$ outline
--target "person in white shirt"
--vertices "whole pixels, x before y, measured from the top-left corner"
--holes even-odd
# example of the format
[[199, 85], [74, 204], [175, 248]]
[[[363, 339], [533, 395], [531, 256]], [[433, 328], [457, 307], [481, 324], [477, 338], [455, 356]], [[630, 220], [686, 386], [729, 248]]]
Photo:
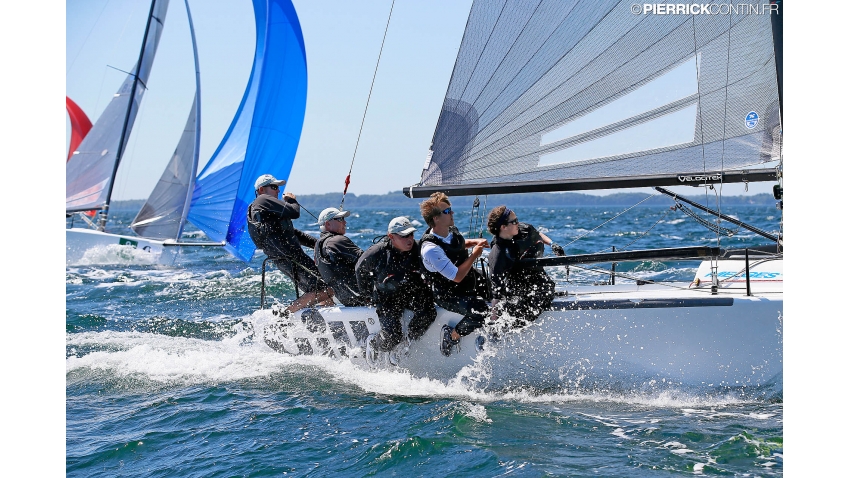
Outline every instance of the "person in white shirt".
[[440, 349], [443, 355], [449, 356], [461, 337], [482, 326], [490, 315], [488, 300], [490, 296], [489, 287], [483, 275], [474, 267], [484, 248], [490, 246], [486, 239], [465, 239], [454, 225], [453, 212], [449, 198], [443, 193], [437, 191], [420, 204], [420, 211], [429, 228], [420, 240], [422, 261], [427, 273], [427, 279], [434, 289], [436, 304], [441, 307], [465, 316], [453, 328], [447, 325], [443, 325]]

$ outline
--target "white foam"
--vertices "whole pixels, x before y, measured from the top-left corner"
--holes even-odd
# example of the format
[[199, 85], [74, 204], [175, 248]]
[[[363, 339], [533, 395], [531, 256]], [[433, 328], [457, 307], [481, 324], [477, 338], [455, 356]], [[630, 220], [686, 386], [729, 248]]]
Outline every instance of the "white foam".
[[[306, 366], [311, 377], [317, 370], [336, 381], [357, 387], [366, 393], [407, 397], [454, 398], [468, 403], [459, 412], [477, 421], [489, 422], [486, 411], [480, 404], [495, 401], [513, 401], [527, 403], [558, 404], [588, 402], [599, 403], [625, 403], [667, 409], [682, 409], [682, 413], [715, 416], [729, 412], [719, 411], [725, 405], [744, 402], [741, 398], [732, 396], [708, 397], [678, 390], [647, 392], [584, 391], [574, 388], [543, 393], [531, 384], [520, 389], [490, 391], [487, 387], [494, 364], [485, 354], [480, 355], [475, 363], [462, 369], [454, 379], [445, 381], [413, 376], [405, 370], [366, 370], [349, 361], [320, 356], [292, 356], [276, 352], [269, 348], [261, 338], [263, 329], [272, 319], [255, 314], [234, 326], [234, 336], [219, 340], [167, 336], [158, 333], [109, 331], [66, 334], [66, 345], [71, 355], [66, 358], [66, 374], [75, 374], [75, 379], [85, 380], [89, 370], [103, 372], [119, 377], [140, 377], [167, 384], [229, 383], [240, 380], [265, 377], [288, 370], [303, 374]], [[623, 426], [619, 420], [595, 417], [606, 426], [618, 428]], [[770, 413], [760, 413], [759, 419], [773, 418]], [[222, 316], [215, 320], [233, 319]]]
[[93, 247], [85, 251], [83, 257], [74, 264], [78, 266], [93, 265], [154, 265], [158, 263], [159, 255], [127, 245], [109, 244], [111, 245], [99, 246]]

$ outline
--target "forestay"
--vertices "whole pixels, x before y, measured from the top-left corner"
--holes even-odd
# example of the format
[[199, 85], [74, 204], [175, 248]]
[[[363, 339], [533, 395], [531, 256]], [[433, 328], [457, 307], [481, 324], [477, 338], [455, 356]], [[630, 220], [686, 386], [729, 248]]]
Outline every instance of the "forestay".
[[245, 93], [232, 123], [215, 153], [197, 178], [189, 216], [190, 221], [215, 241], [226, 241], [225, 249], [246, 262], [252, 258], [255, 247], [246, 230], [246, 210], [255, 197], [253, 183], [259, 175], [269, 173], [280, 179], [288, 179], [299, 141], [305, 113], [307, 84], [306, 57], [301, 29], [293, 4], [288, 0], [253, 0], [256, 24], [256, 47], [253, 67]]
[[[656, 14], [631, 1], [495, 0], [474, 1], [419, 186], [413, 188], [453, 190], [446, 186], [464, 186], [467, 194], [495, 185], [502, 191], [522, 190], [523, 185], [536, 184], [539, 190], [597, 189], [671, 184], [669, 178], [687, 180], [687, 175], [717, 175], [779, 159], [780, 150], [780, 104], [771, 27], [771, 4], [753, 1], [719, 5], [725, 14]], [[648, 178], [647, 183], [635, 184], [634, 178]], [[738, 180], [748, 180], [745, 172]]]

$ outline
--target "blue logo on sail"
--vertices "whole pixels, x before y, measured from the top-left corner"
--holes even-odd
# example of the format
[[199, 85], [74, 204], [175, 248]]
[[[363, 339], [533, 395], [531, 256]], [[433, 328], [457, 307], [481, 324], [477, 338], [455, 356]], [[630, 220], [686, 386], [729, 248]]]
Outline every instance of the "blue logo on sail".
[[748, 129], [752, 129], [755, 128], [758, 123], [759, 119], [759, 117], [757, 113], [753, 111], [752, 111], [747, 114], [747, 115], [745, 119], [745, 124]]

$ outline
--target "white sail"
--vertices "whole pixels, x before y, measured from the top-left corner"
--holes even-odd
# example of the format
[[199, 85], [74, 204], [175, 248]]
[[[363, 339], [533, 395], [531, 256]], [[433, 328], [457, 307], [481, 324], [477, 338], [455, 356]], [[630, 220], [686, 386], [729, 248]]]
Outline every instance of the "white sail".
[[168, 0], [154, 0], [146, 29], [146, 35], [138, 62], [111, 101], [66, 164], [66, 212], [82, 211], [101, 208], [109, 202], [114, 176], [131, 132], [151, 69], [161, 35], [168, 6]]
[[195, 182], [199, 157], [200, 129], [200, 76], [197, 46], [191, 14], [187, 0], [184, 0], [187, 12], [193, 49], [196, 81], [196, 94], [182, 134], [172, 157], [154, 189], [130, 226], [137, 235], [151, 238], [179, 240], [187, 217]]
[[[729, 15], [664, 15], [632, 10], [639, 5], [624, 1], [496, 0], [473, 4], [433, 139], [432, 152], [417, 186], [445, 190], [447, 186], [466, 186], [467, 195], [476, 193], [476, 187], [504, 187], [520, 192], [523, 184], [549, 182], [549, 190], [602, 189], [635, 186], [634, 178], [675, 177], [682, 174], [718, 173], [749, 168], [778, 159], [780, 140], [779, 90], [770, 11], [755, 1], [739, 2]], [[643, 186], [672, 184], [648, 180]]]

